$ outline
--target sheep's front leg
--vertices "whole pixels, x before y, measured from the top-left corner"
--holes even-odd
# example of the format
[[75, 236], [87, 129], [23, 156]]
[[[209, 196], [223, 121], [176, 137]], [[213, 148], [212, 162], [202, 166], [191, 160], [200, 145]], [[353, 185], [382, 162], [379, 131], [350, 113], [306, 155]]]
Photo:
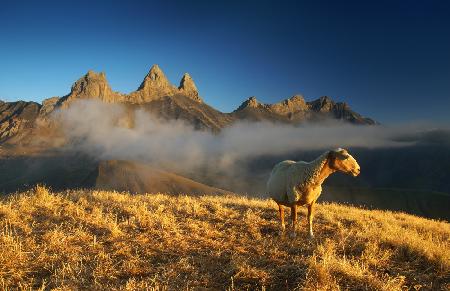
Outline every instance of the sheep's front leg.
[[292, 224], [292, 228], [291, 237], [295, 237], [296, 236], [296, 232], [297, 214], [297, 206], [295, 203], [292, 207], [291, 205], [291, 212]]
[[279, 209], [279, 213], [281, 224], [281, 228], [280, 232], [281, 234], [284, 233], [285, 229], [285, 225], [284, 218], [285, 218], [284, 211], [284, 207], [280, 204], [278, 204]]
[[308, 217], [309, 233], [310, 238], [313, 238], [314, 236], [312, 226], [313, 217], [314, 207], [315, 202], [312, 202], [312, 203], [308, 205]]

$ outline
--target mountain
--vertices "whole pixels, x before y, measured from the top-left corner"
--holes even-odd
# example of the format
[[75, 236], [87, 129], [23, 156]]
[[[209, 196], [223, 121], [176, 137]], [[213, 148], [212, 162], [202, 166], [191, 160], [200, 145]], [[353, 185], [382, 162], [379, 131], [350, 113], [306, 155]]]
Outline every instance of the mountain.
[[142, 104], [157, 100], [168, 96], [183, 95], [199, 103], [203, 103], [202, 99], [200, 98], [194, 82], [187, 72], [181, 80], [180, 85], [178, 88], [171, 84], [163, 72], [158, 65], [153, 65], [149, 72], [144, 79], [138, 89], [127, 96], [125, 96], [125, 102], [136, 104]]
[[223, 128], [239, 120], [259, 121], [261, 120], [296, 124], [304, 122], [319, 122], [326, 119], [339, 120], [355, 124], [373, 125], [377, 123], [370, 118], [366, 118], [351, 110], [346, 103], [336, 102], [328, 97], [322, 97], [313, 101], [307, 102], [299, 94], [275, 104], [264, 104], [257, 101], [254, 96], [244, 102], [234, 111], [230, 113], [223, 113], [206, 104], [200, 96], [196, 85], [192, 77], [187, 72], [183, 75], [178, 87], [172, 85], [158, 65], [153, 65], [141, 83], [137, 90], [128, 94], [113, 91], [107, 80], [105, 73], [97, 73], [90, 70], [73, 84], [69, 93], [65, 96], [49, 98], [40, 103], [20, 101], [16, 102], [0, 102], [0, 143], [7, 141], [14, 144], [25, 141], [31, 133], [56, 131], [57, 123], [52, 123], [49, 117], [57, 109], [65, 109], [78, 100], [91, 99], [97, 99], [109, 103], [119, 103], [135, 109], [141, 108], [163, 119], [181, 119], [192, 125], [197, 129], [218, 132]]
[[86, 99], [97, 98], [105, 102], [113, 103], [122, 102], [125, 100], [125, 96], [117, 92], [112, 91], [104, 73], [96, 73], [89, 69], [88, 73], [74, 83], [69, 94], [65, 96], [58, 100], [57, 104], [65, 108], [66, 108], [74, 101], [82, 99]]
[[37, 118], [42, 107], [43, 106], [35, 102], [27, 102], [23, 101], [11, 102], [6, 102], [0, 101], [0, 143], [4, 142], [4, 141], [13, 139], [16, 141], [20, 140], [26, 136], [30, 132], [34, 126]]
[[272, 104], [267, 104], [261, 103], [253, 96], [242, 103], [232, 114], [237, 119], [260, 121], [264, 120], [291, 123], [299, 123], [307, 121], [318, 122], [318, 121], [332, 119], [341, 120], [355, 124], [363, 124], [372, 125], [377, 123], [374, 120], [366, 118], [351, 110], [349, 106], [343, 102], [335, 102], [330, 98], [326, 96], [307, 103], [301, 95], [295, 95], [292, 97], [284, 100], [278, 103]]

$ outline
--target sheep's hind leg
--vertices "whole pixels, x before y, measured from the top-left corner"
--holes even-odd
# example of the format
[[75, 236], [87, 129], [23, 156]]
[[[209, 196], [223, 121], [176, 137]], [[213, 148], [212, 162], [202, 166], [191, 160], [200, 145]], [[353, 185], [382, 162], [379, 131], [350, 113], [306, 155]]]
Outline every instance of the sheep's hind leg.
[[312, 203], [308, 205], [308, 217], [309, 232], [309, 236], [310, 238], [314, 238], [314, 236], [312, 226], [313, 217], [314, 207], [315, 202], [312, 202]]
[[284, 207], [280, 204], [278, 204], [279, 209], [279, 213], [281, 224], [280, 235], [282, 235], [283, 234], [285, 230], [284, 213]]
[[292, 207], [291, 205], [291, 209], [292, 227], [292, 231], [290, 235], [292, 237], [296, 237], [296, 233], [297, 215], [297, 206], [295, 203]]

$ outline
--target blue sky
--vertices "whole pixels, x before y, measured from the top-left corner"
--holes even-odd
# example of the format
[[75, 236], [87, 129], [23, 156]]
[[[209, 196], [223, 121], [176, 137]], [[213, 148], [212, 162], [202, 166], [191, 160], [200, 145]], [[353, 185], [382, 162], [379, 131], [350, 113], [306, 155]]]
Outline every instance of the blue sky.
[[345, 101], [356, 111], [385, 123], [418, 120], [448, 122], [450, 105], [450, 1], [424, 1], [222, 1], [91, 1], [2, 1], [0, 9], [0, 99], [12, 101], [21, 99], [39, 101], [49, 97], [66, 95], [76, 80], [90, 69], [105, 72], [113, 90], [126, 93], [136, 90], [152, 64], [159, 64], [171, 82], [177, 85], [184, 72], [189, 72], [194, 79], [205, 102], [224, 112], [232, 111], [247, 97], [255, 95], [261, 102], [274, 103], [300, 92], [310, 101], [326, 94], [339, 101]]

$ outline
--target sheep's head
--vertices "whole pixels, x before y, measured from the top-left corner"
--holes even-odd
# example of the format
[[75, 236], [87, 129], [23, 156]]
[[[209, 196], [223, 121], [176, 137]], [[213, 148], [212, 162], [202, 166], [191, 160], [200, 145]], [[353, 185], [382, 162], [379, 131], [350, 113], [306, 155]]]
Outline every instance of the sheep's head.
[[339, 148], [335, 150], [331, 150], [328, 155], [329, 163], [331, 168], [335, 170], [343, 172], [347, 174], [350, 174], [355, 177], [359, 175], [360, 173], [360, 167], [356, 160], [347, 152], [347, 150]]

